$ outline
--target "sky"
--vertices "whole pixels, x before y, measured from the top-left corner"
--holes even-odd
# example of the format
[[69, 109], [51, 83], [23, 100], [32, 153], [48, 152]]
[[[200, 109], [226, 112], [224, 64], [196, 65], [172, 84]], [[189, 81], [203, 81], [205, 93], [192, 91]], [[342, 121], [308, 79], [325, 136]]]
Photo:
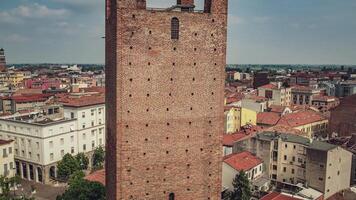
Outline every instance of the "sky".
[[[228, 41], [227, 63], [232, 64], [356, 64], [356, 0], [229, 0]], [[92, 63], [103, 64], [105, 53], [103, 36], [105, 28], [104, 21], [104, 0], [0, 0], [0, 47], [5, 49], [8, 63]], [[149, 7], [166, 7], [174, 4], [175, 0], [147, 0]], [[196, 0], [197, 7], [201, 9], [203, 0]]]

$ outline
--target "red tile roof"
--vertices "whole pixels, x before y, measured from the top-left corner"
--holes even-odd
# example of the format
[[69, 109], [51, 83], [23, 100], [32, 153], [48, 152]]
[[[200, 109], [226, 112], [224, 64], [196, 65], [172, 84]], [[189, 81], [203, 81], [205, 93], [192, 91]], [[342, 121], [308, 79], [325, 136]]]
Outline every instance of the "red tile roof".
[[283, 113], [284, 111], [287, 107], [287, 106], [274, 105], [270, 105], [269, 108], [271, 109], [270, 112]]
[[304, 132], [299, 130], [292, 127], [280, 125], [276, 125], [266, 129], [266, 131], [273, 132], [282, 133], [298, 135], [303, 136], [308, 136]]
[[46, 101], [50, 96], [54, 96], [51, 94], [25, 94], [21, 95], [15, 96], [10, 97], [2, 98], [8, 100], [12, 100], [16, 102], [17, 103], [33, 102]]
[[313, 89], [313, 88], [306, 86], [298, 85], [296, 85], [292, 87], [292, 90], [297, 91], [312, 91]]
[[234, 103], [240, 101], [241, 101], [242, 98], [236, 97], [227, 97], [226, 102], [226, 104], [229, 104]]
[[247, 171], [257, 166], [263, 162], [261, 159], [255, 156], [251, 153], [247, 151], [245, 151], [243, 152], [229, 155], [224, 158], [224, 162], [233, 168], [238, 171]]
[[300, 200], [300, 198], [298, 198], [286, 195], [276, 192], [271, 192], [273, 193], [270, 193], [261, 198], [260, 200]]
[[94, 87], [84, 88], [83, 90], [86, 92], [94, 92], [105, 93], [105, 87], [100, 87], [96, 86]]
[[261, 96], [253, 95], [249, 95], [251, 96], [246, 97], [246, 99], [249, 99], [257, 101], [266, 101], [269, 99]]
[[281, 118], [279, 113], [273, 112], [261, 112], [263, 113], [258, 113], [257, 116], [257, 124], [266, 125], [270, 125], [272, 126], [277, 124], [280, 119]]
[[223, 145], [226, 146], [233, 146], [235, 142], [241, 141], [242, 140], [248, 137], [248, 135], [240, 133], [235, 133], [237, 134], [224, 134], [223, 137]]
[[278, 87], [276, 85], [272, 84], [266, 84], [268, 85], [264, 85], [259, 88], [270, 89], [278, 89]]
[[98, 182], [104, 185], [105, 187], [105, 180], [106, 182], [105, 174], [105, 170], [104, 169], [96, 171], [91, 174], [87, 175], [84, 179], [85, 179], [92, 182]]
[[248, 128], [249, 127], [245, 126], [239, 131], [235, 133], [231, 134], [224, 134], [223, 137], [223, 145], [226, 146], [232, 146], [237, 142], [248, 139], [254, 136], [263, 130], [263, 128], [259, 126], [252, 126]]
[[313, 99], [313, 101], [333, 101], [334, 99], [334, 101], [338, 100], [336, 97], [332, 96], [327, 96], [317, 95], [319, 96], [314, 96]]
[[105, 95], [101, 93], [97, 93], [99, 94], [86, 95], [78, 96], [71, 96], [65, 95], [61, 96], [59, 100], [64, 106], [75, 107], [82, 107], [96, 105], [101, 104], [105, 104]]
[[291, 127], [296, 127], [308, 124], [325, 120], [327, 120], [326, 118], [319, 113], [309, 110], [304, 110], [306, 111], [301, 111], [284, 115], [285, 116], [282, 116], [278, 123], [278, 125], [290, 126]]

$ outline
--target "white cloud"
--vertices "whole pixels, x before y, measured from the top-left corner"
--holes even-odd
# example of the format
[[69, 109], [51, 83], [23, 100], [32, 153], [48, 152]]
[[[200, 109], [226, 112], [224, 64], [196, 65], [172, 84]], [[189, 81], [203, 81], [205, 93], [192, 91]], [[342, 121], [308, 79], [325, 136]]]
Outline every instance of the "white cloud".
[[65, 9], [53, 9], [49, 8], [45, 5], [41, 5], [37, 3], [35, 3], [31, 5], [21, 5], [13, 10], [12, 13], [15, 15], [26, 18], [38, 18], [51, 17], [49, 18], [55, 17], [53, 18], [60, 17], [65, 17], [69, 15], [69, 11]]
[[32, 4], [24, 5], [19, 5], [19, 6], [11, 10], [5, 11], [0, 11], [0, 22], [11, 23], [20, 23], [27, 19], [53, 19], [64, 18], [70, 15], [69, 11], [65, 9], [52, 9], [46, 6], [47, 5], [43, 5], [36, 3]]

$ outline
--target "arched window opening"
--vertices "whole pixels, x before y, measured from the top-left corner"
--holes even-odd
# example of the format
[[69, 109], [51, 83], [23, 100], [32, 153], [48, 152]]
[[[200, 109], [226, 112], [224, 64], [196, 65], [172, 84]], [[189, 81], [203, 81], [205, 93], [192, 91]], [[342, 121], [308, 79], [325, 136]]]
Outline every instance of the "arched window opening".
[[171, 39], [173, 39], [178, 40], [179, 38], [179, 22], [178, 18], [174, 17], [173, 19], [172, 17], [171, 24]]
[[169, 200], [175, 200], [175, 194], [174, 193], [170, 193], [169, 196]]

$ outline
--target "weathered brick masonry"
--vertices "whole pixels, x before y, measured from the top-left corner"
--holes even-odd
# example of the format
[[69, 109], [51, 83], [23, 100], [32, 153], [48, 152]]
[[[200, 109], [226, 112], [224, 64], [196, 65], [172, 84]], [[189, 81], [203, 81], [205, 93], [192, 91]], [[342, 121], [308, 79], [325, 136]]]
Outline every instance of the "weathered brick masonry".
[[[107, 157], [106, 166], [108, 199], [140, 199], [164, 200], [174, 196], [176, 200], [215, 200], [220, 199], [222, 150], [224, 71], [226, 58], [227, 0], [212, 0], [205, 2], [205, 12], [198, 12], [178, 7], [170, 10], [146, 9], [146, 0], [107, 0], [106, 28], [107, 122]], [[171, 39], [171, 21], [175, 16], [179, 21], [179, 39]], [[181, 4], [190, 8], [194, 0], [182, 0]]]

